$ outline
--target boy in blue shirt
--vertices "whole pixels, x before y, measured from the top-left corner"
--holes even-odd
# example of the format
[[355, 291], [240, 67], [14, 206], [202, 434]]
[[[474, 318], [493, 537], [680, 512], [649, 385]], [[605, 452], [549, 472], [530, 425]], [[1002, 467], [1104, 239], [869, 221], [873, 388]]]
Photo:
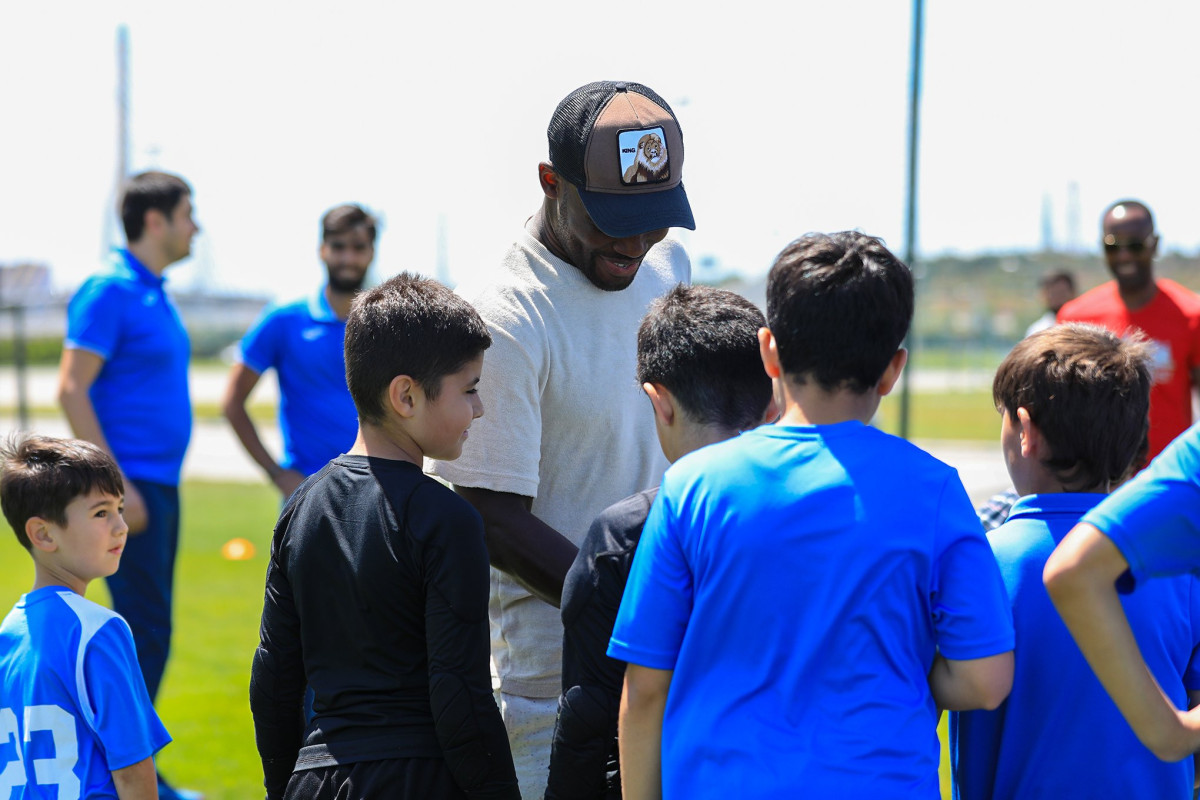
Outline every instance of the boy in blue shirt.
[[128, 800], [159, 797], [153, 755], [171, 740], [154, 710], [138, 665], [131, 631], [120, 615], [83, 598], [90, 581], [116, 572], [129, 530], [121, 515], [125, 486], [114, 459], [89, 442], [33, 436], [8, 442], [1, 448], [0, 505], [18, 539], [34, 558], [35, 580], [32, 590], [22, 597], [0, 625], [0, 797], [32, 798], [118, 798]]
[[1141, 742], [1162, 760], [1176, 761], [1200, 750], [1200, 710], [1183, 711], [1179, 702], [1156, 683], [1121, 602], [1121, 595], [1132, 593], [1134, 597], [1160, 582], [1150, 578], [1200, 573], [1200, 423], [1174, 439], [1150, 465], [1086, 515], [1049, 557], [1044, 573], [1045, 584], [1054, 604], [1089, 664]]
[[[1149, 347], [1142, 340], [1123, 340], [1101, 327], [1066, 323], [1036, 334], [1017, 344], [998, 368], [992, 394], [1002, 417], [1001, 443], [1011, 479], [1020, 496], [1006, 522], [988, 535], [1012, 605], [1017, 644], [1013, 690], [999, 710], [953, 713], [950, 724], [955, 797], [967, 800], [1050, 797], [1186, 798], [1191, 795], [1194, 775], [1191, 760], [1165, 764], [1140, 745], [1092, 673], [1054, 609], [1040, 576], [1055, 545], [1128, 474], [1146, 440], [1151, 380]], [[1124, 610], [1156, 680], [1177, 707], [1187, 707], [1189, 695], [1200, 688], [1200, 584], [1190, 575], [1151, 583], [1124, 600]]]
[[695, 451], [669, 468], [646, 524], [607, 653], [628, 662], [620, 715], [620, 754], [625, 798], [676, 797], [939, 797], [937, 710], [997, 706], [1011, 684], [1013, 633], [1000, 575], [956, 471], [911, 444], [866, 425], [905, 364], [904, 340], [913, 312], [912, 274], [879, 240], [857, 232], [806, 235], [781, 252], [767, 280], [767, 327], [759, 332], [761, 356], [784, 411], [779, 422]]
[[[680, 285], [653, 303], [639, 327], [637, 341], [637, 381], [650, 400], [660, 445], [669, 462], [699, 448], [734, 436], [776, 417], [771, 381], [761, 367], [756, 332], [766, 324], [762, 312], [748, 300], [732, 292], [705, 286]], [[618, 713], [625, 663], [606, 656], [606, 650], [637, 546], [657, 487], [631, 496], [607, 508], [593, 523], [566, 578], [563, 591], [563, 688], [552, 747], [546, 799], [621, 797], [617, 739]]]

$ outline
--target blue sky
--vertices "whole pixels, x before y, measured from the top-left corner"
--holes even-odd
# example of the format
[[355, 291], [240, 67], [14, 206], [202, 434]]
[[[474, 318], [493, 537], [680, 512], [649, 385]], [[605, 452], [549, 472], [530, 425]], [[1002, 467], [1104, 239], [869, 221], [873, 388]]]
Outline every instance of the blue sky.
[[[384, 217], [376, 264], [379, 276], [407, 269], [434, 274], [442, 235], [453, 282], [487, 271], [540, 200], [535, 164], [545, 157], [545, 125], [556, 102], [578, 85], [600, 78], [638, 80], [674, 104], [688, 148], [684, 177], [699, 228], [680, 234], [695, 258], [714, 255], [728, 268], [760, 274], [789, 240], [806, 231], [861, 228], [902, 251], [910, 4], [891, 0], [780, 4], [747, 2], [706, 11], [686, 2], [590, 5], [555, 2], [406, 4], [348, 1], [316, 11], [306, 4], [213, 2], [202, 4], [144, 2], [8, 4], [0, 32], [0, 263], [31, 259], [52, 265], [57, 285], [68, 290], [94, 269], [104, 244], [114, 184], [116, 26], [127, 24], [131, 38], [132, 167], [174, 170], [193, 182], [198, 220], [204, 229], [193, 258], [172, 270], [173, 282], [291, 297], [306, 294], [322, 274], [316, 255], [319, 215], [332, 204], [359, 200]], [[1043, 199], [1049, 197], [1055, 241], [1093, 247], [1100, 210], [1117, 197], [1136, 196], [1153, 206], [1167, 247], [1200, 250], [1200, 208], [1194, 32], [1200, 28], [1200, 4], [1145, 0], [1139, 4], [1050, 0], [981, 4], [927, 1], [918, 247], [925, 254], [1034, 248], [1041, 244]], [[1078, 225], [1068, 229], [1069, 185], [1077, 185]]]

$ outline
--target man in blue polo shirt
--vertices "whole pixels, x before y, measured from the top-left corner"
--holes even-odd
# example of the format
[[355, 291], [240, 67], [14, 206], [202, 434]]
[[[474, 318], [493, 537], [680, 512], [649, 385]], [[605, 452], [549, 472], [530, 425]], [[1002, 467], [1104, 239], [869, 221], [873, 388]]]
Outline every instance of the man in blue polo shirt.
[[[68, 305], [68, 326], [60, 369], [59, 399], [74, 436], [95, 443], [114, 456], [125, 478], [125, 516], [130, 533], [119, 570], [107, 579], [115, 610], [129, 622], [149, 697], [157, 697], [170, 647], [173, 578], [180, 519], [178, 483], [193, 419], [188, 388], [189, 339], [177, 311], [165, 291], [163, 274], [168, 266], [187, 257], [198, 227], [192, 219], [191, 186], [176, 175], [150, 171], [131, 178], [124, 188], [120, 209], [128, 247], [114, 251], [105, 269], [85, 281]], [[160, 786], [160, 795], [171, 798], [170, 790]]]
[[[267, 309], [241, 341], [240, 360], [231, 370], [222, 409], [247, 453], [261, 466], [286, 499], [305, 478], [351, 447], [357, 434], [357, 413], [346, 383], [343, 345], [346, 321], [350, 307], [363, 285], [374, 254], [377, 226], [376, 219], [357, 205], [342, 205], [329, 210], [322, 219], [322, 241], [319, 252], [327, 271], [327, 281], [312, 297]], [[266, 369], [276, 369], [280, 396], [280, 421], [284, 453], [280, 463], [267, 451], [246, 409], [246, 400]]]

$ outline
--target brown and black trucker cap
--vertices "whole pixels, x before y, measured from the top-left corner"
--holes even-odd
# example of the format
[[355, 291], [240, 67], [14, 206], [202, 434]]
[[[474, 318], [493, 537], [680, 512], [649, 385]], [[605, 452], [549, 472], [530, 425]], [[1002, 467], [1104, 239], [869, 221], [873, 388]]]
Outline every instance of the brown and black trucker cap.
[[581, 86], [560, 102], [548, 126], [549, 158], [558, 173], [575, 185], [594, 224], [607, 235], [620, 238], [670, 227], [696, 228], [682, 181], [684, 154], [682, 132], [667, 102], [644, 85], [630, 82], [602, 81]]

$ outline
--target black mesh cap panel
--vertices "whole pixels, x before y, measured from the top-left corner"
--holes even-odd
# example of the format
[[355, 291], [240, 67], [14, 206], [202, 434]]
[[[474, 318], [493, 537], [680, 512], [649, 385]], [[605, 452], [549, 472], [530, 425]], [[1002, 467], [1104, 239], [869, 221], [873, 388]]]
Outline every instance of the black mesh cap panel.
[[673, 112], [667, 102], [651, 89], [635, 82], [597, 81], [578, 88], [560, 102], [553, 115], [547, 129], [550, 162], [561, 175], [576, 186], [586, 185], [585, 158], [587, 144], [595, 122], [604, 107], [622, 85], [627, 90], [643, 95], [674, 117]]

